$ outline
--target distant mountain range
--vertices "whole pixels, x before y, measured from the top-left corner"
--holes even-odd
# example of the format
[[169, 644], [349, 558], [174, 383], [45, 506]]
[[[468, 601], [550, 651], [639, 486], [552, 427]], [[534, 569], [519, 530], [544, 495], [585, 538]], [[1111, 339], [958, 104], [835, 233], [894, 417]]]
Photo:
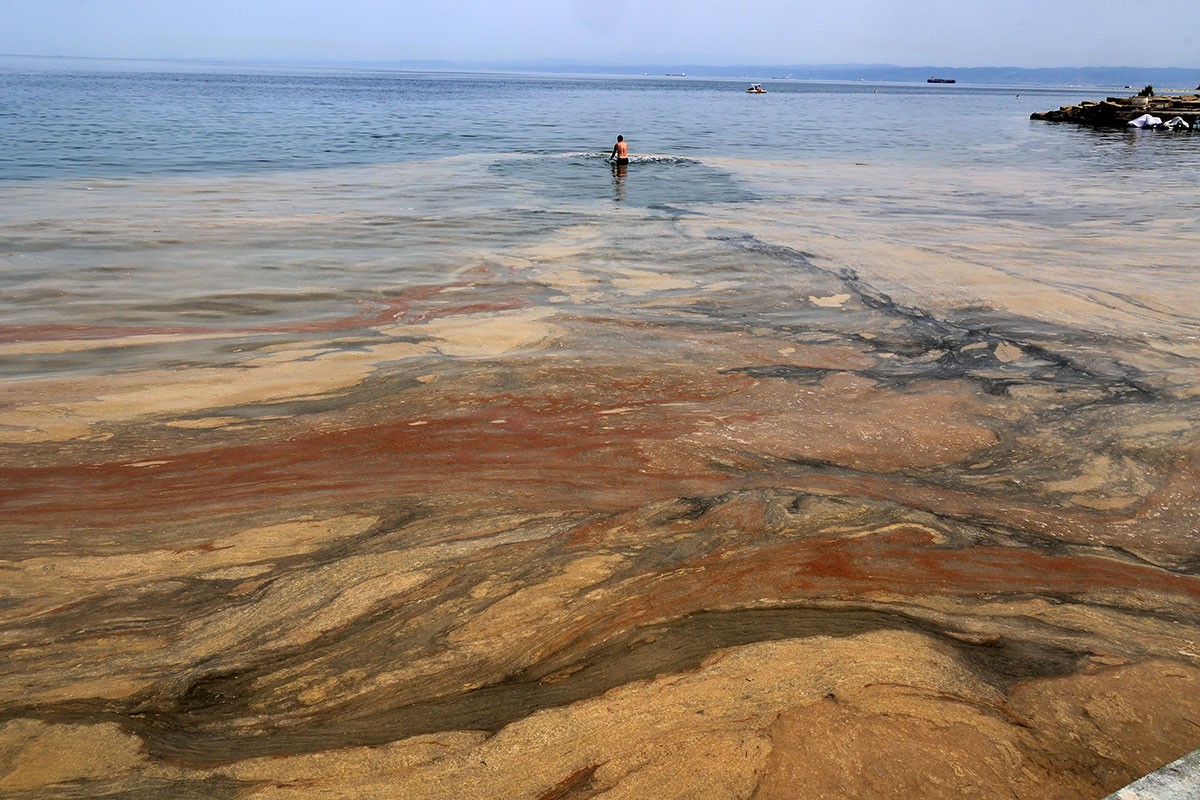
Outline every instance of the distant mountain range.
[[784, 78], [811, 80], [890, 82], [925, 82], [928, 77], [954, 78], [958, 83], [985, 85], [1138, 88], [1151, 84], [1158, 90], [1174, 89], [1192, 91], [1200, 84], [1200, 68], [1104, 67], [1066, 67], [1044, 68], [924, 66], [911, 67], [883, 64], [796, 65], [740, 65], [718, 66], [698, 64], [599, 65], [554, 61], [471, 62], [430, 61], [397, 61], [363, 66], [429, 70], [472, 70], [547, 73], [623, 75], [663, 75], [764, 80]]

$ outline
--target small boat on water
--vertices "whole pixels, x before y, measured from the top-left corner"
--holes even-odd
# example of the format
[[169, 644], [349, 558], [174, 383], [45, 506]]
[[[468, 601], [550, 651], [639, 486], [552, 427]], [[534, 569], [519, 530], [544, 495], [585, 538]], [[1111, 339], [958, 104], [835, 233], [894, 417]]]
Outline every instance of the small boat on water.
[[948, 78], [931, 77], [927, 79], [927, 83], [936, 84], [952, 84], [956, 83], [956, 79]]
[[747, 93], [757, 94], [766, 93], [766, 90], [758, 83], [754, 83], [749, 86], [746, 90]]

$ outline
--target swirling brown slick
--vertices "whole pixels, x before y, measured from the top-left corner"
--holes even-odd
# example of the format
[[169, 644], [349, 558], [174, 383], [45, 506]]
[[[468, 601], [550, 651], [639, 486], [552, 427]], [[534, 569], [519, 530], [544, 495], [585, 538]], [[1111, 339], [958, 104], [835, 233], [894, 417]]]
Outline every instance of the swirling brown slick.
[[[1195, 353], [1117, 331], [1089, 332], [1051, 315], [893, 294], [856, 269], [829, 266], [790, 248], [676, 219], [659, 232], [694, 250], [695, 272], [618, 259], [620, 248], [542, 247], [476, 264], [450, 278], [401, 289], [337, 320], [241, 327], [6, 327], [0, 356], [29, 373], [7, 382], [0, 420], [0, 787], [7, 797], [384, 798], [1097, 798], [1200, 745], [1200, 454]], [[114, 366], [89, 370], [64, 367], [103, 352]]]

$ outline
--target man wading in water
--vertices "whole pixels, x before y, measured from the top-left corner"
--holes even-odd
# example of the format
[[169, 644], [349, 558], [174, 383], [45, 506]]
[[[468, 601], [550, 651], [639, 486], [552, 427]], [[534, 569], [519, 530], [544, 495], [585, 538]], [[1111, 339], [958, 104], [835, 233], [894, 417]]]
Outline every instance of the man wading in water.
[[610, 162], [619, 165], [628, 165], [629, 161], [628, 154], [628, 147], [624, 140], [622, 135], [618, 135], [616, 142], [610, 155]]

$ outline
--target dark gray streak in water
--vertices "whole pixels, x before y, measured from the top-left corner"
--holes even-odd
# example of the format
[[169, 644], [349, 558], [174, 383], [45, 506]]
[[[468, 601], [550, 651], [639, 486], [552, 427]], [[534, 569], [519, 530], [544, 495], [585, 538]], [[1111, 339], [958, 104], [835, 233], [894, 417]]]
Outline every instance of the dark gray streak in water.
[[[924, 309], [902, 305], [861, 279], [852, 269], [835, 271], [818, 268], [806, 253], [786, 247], [762, 242], [752, 237], [725, 240], [745, 250], [783, 261], [794, 268], [834, 278], [865, 307], [903, 322], [899, 328], [879, 326], [877, 338], [871, 341], [877, 351], [901, 356], [893, 362], [862, 373], [886, 385], [901, 386], [914, 380], [963, 378], [977, 382], [990, 394], [1005, 394], [1009, 386], [1034, 383], [1056, 386], [1092, 387], [1103, 390], [1111, 402], [1148, 401], [1158, 396], [1133, 367], [1110, 361], [1103, 370], [1080, 363], [1077, 359], [1032, 341], [1014, 338], [997, 331], [1000, 320], [989, 326], [964, 324], [937, 318]], [[729, 369], [759, 377], [776, 377], [803, 383], [819, 381], [825, 371], [776, 365], [758, 365]], [[1005, 343], [1020, 349], [1024, 355], [1017, 363], [1003, 364], [993, 354], [994, 346]], [[1057, 338], [1065, 343], [1091, 336], [1082, 332], [1058, 331]], [[931, 355], [937, 360], [920, 360]]]

